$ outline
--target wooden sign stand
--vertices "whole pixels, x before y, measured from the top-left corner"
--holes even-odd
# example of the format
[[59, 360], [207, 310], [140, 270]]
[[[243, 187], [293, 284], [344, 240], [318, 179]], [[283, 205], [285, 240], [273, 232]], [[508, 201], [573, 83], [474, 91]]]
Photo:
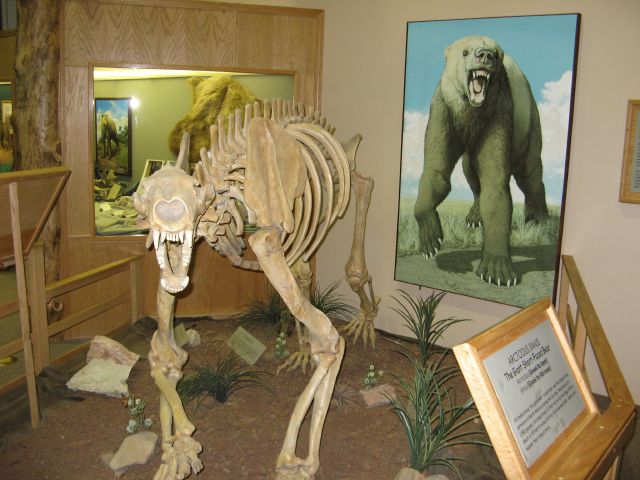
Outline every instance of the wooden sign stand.
[[30, 250], [45, 224], [70, 174], [70, 170], [66, 167], [48, 168], [0, 174], [0, 205], [8, 205], [9, 209], [0, 209], [0, 263], [15, 262], [22, 341], [32, 427], [36, 428], [39, 424], [39, 411], [38, 407], [29, 307], [24, 257], [29, 254]]
[[454, 352], [505, 474], [508, 479], [555, 479], [560, 480], [601, 478], [615, 468], [616, 459], [630, 431], [631, 420], [635, 414], [633, 402], [617, 403], [610, 413], [599, 411], [571, 346], [549, 300], [542, 300], [460, 345], [454, 347]]

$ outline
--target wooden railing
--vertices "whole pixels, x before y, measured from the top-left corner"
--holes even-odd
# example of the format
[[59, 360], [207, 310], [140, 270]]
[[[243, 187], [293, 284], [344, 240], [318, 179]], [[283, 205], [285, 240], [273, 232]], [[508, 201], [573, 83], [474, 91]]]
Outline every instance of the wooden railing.
[[586, 479], [616, 479], [619, 466], [621, 451], [632, 435], [636, 413], [636, 407], [621, 370], [606, 336], [576, 265], [572, 256], [562, 255], [560, 285], [557, 308], [560, 321], [568, 332], [576, 359], [586, 378], [585, 355], [590, 345], [609, 396], [610, 404], [588, 428], [581, 432], [577, 444], [582, 445], [580, 454], [568, 456], [563, 463], [563, 471], [575, 472], [575, 478]]
[[[75, 354], [86, 348], [86, 344], [77, 347], [61, 357], [51, 358], [50, 351], [50, 338], [85, 321], [126, 302], [130, 302], [130, 314], [115, 330], [122, 328], [138, 320], [142, 313], [142, 255], [135, 255], [77, 274], [47, 285], [44, 279], [44, 260], [42, 244], [35, 244], [27, 259], [28, 292], [34, 372], [37, 375], [48, 365]], [[105, 299], [101, 299], [92, 306], [63, 318], [55, 323], [48, 324], [47, 305], [51, 300], [113, 276], [128, 271], [128, 283], [121, 293]], [[7, 357], [25, 349], [23, 338], [19, 338], [4, 345], [0, 345], [0, 358]], [[0, 306], [0, 318], [19, 311], [19, 302], [16, 300]], [[26, 373], [0, 386], [0, 392], [9, 389], [25, 380]]]

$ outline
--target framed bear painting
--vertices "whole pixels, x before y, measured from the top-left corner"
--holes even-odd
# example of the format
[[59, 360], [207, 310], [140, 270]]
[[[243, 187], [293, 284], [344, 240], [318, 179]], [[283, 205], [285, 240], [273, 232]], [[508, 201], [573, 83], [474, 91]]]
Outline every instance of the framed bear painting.
[[399, 193], [395, 272], [395, 280], [521, 307], [554, 294], [558, 271], [574, 93], [580, 19], [580, 14], [551, 15], [409, 22], [407, 30], [400, 188]]
[[132, 176], [131, 140], [131, 113], [130, 98], [95, 98], [95, 136], [96, 140], [95, 153], [95, 168], [102, 170], [113, 170], [116, 175]]

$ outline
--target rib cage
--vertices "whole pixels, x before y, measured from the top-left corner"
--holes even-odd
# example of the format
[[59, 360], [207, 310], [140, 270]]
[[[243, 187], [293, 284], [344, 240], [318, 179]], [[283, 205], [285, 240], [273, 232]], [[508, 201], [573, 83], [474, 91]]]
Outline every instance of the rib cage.
[[241, 236], [246, 229], [265, 227], [247, 204], [244, 194], [244, 184], [247, 165], [247, 133], [250, 120], [257, 117], [267, 118], [279, 124], [299, 145], [306, 168], [307, 176], [303, 194], [295, 199], [291, 208], [295, 225], [290, 233], [284, 232], [282, 239], [286, 260], [290, 265], [300, 258], [307, 262], [316, 250], [337, 218], [343, 215], [349, 201], [350, 173], [349, 161], [342, 147], [333, 136], [334, 128], [312, 107], [305, 107], [301, 104], [276, 99], [271, 102], [265, 99], [262, 108], [258, 102], [245, 106], [244, 112], [238, 110], [225, 121], [219, 118], [217, 125], [211, 127], [211, 146], [209, 151], [202, 149], [200, 153], [201, 159], [195, 167], [195, 176], [202, 185], [209, 183], [215, 187], [216, 198], [200, 220], [198, 234], [236, 266], [247, 269], [260, 270], [259, 262], [243, 259], [245, 245]]

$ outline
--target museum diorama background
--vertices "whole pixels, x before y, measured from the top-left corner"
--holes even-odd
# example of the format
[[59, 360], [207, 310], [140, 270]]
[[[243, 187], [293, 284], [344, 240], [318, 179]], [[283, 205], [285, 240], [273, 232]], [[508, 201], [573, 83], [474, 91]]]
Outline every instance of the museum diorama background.
[[[399, 179], [406, 22], [458, 18], [569, 13], [582, 13], [570, 158], [562, 248], [562, 253], [573, 255], [636, 402], [640, 404], [640, 378], [637, 374], [640, 312], [640, 297], [636, 291], [640, 281], [640, 206], [618, 202], [627, 104], [628, 99], [640, 98], [640, 63], [635, 60], [640, 34], [636, 24], [640, 14], [640, 3], [635, 0], [568, 0], [560, 4], [552, 0], [541, 0], [535, 3], [485, 0], [480, 11], [473, 1], [443, 2], [432, 0], [404, 0], [400, 3], [381, 0], [241, 0], [237, 3], [324, 9], [321, 71], [323, 112], [337, 128], [337, 138], [346, 139], [357, 132], [365, 136], [358, 153], [358, 168], [376, 181], [368, 219], [366, 243], [367, 266], [373, 278], [376, 292], [382, 299], [376, 326], [387, 331], [406, 334], [401, 321], [390, 308], [400, 287], [413, 295], [427, 295], [430, 291], [393, 280], [395, 232]], [[440, 315], [474, 319], [449, 330], [441, 343], [449, 346], [457, 344], [516, 312], [516, 308], [448, 293], [440, 306]], [[343, 221], [337, 223], [318, 253], [316, 278], [322, 286], [343, 277], [353, 231], [353, 212], [351, 208]], [[595, 392], [603, 393], [594, 364], [588, 359], [588, 369]], [[300, 35], [316, 35], [306, 26], [300, 28]], [[75, 73], [79, 67], [70, 63], [66, 74]], [[340, 288], [345, 295], [353, 295], [344, 282]], [[267, 44], [263, 48], [272, 55], [278, 50]], [[2, 66], [0, 78], [7, 76]], [[129, 250], [124, 246], [119, 249], [124, 254]], [[77, 82], [87, 78], [79, 75]]]
[[[637, 404], [640, 400], [640, 378], [637, 374], [640, 338], [640, 297], [636, 289], [640, 282], [640, 206], [618, 202], [626, 116], [627, 100], [640, 97], [640, 63], [633, 60], [640, 37], [636, 22], [640, 15], [640, 3], [635, 0], [614, 0], [606, 5], [598, 0], [539, 1], [535, 3], [486, 0], [479, 10], [473, 1], [443, 2], [432, 0], [405, 0], [393, 3], [382, 0], [241, 0], [241, 2], [325, 9], [322, 89], [322, 111], [337, 127], [336, 135], [343, 140], [358, 131], [365, 137], [358, 152], [358, 168], [376, 181], [368, 217], [366, 244], [367, 266], [373, 277], [376, 293], [383, 298], [376, 325], [384, 330], [407, 334], [391, 307], [395, 304], [390, 298], [400, 287], [413, 295], [427, 295], [431, 290], [393, 281], [402, 120], [406, 26], [408, 21], [570, 13], [582, 13], [570, 158], [561, 253], [573, 255]], [[474, 319], [449, 329], [442, 343], [450, 346], [461, 342], [516, 312], [517, 308], [447, 293], [440, 307], [440, 315]], [[348, 252], [351, 242], [353, 211], [348, 211], [346, 220], [336, 224], [317, 256], [317, 278], [322, 285], [342, 277], [344, 264], [341, 260]], [[588, 353], [588, 368], [595, 392], [604, 393], [599, 374]], [[343, 284], [343, 292], [348, 296], [351, 291]]]
[[[135, 97], [139, 102], [139, 106], [132, 110], [131, 130], [132, 148], [132, 183], [139, 181], [147, 159], [176, 160], [169, 147], [169, 135], [174, 127], [190, 110], [193, 103], [193, 88], [188, 82], [188, 77], [109, 80], [94, 80], [94, 98], [118, 98]], [[275, 98], [292, 99], [293, 89], [293, 77], [286, 75], [250, 74], [252, 75], [228, 75], [247, 87], [259, 98]], [[220, 77], [225, 74], [210, 75]]]

